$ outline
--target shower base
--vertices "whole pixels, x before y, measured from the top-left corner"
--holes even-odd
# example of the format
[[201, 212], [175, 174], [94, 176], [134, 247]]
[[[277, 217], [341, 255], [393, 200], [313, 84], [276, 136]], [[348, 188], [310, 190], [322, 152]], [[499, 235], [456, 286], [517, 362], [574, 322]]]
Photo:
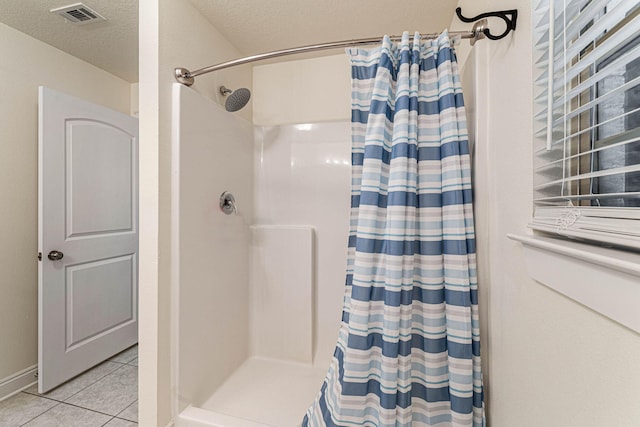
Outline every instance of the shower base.
[[299, 427], [304, 415], [319, 391], [326, 372], [326, 366], [321, 369], [306, 364], [261, 358], [249, 359], [232, 374], [200, 408], [190, 406], [180, 414], [177, 425], [183, 427]]

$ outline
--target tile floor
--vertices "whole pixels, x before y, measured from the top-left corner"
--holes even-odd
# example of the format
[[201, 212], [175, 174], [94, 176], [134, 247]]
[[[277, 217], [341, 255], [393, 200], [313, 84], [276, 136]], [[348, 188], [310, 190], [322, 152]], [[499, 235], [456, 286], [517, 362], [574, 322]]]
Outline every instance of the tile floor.
[[51, 391], [42, 395], [38, 393], [36, 384], [0, 403], [0, 427], [102, 427], [137, 427], [138, 413], [137, 390], [137, 345], [128, 349]]

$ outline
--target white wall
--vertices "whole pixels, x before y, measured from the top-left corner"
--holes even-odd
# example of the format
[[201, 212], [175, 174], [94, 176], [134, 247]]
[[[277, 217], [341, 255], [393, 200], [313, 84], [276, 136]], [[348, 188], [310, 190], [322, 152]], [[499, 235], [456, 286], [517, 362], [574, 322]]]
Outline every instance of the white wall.
[[129, 113], [130, 84], [121, 79], [1, 23], [0, 26], [0, 141], [0, 270], [0, 380], [37, 363], [37, 124], [38, 85], [43, 85], [125, 113]]
[[350, 125], [351, 111], [350, 86], [350, 64], [346, 53], [316, 58], [289, 61], [254, 67], [254, 124], [268, 125], [256, 129], [255, 195], [256, 223], [274, 225], [309, 225], [315, 228], [315, 246], [313, 340], [314, 365], [327, 365], [334, 350], [340, 323], [344, 290], [350, 205], [350, 158], [351, 148]]
[[[171, 215], [171, 87], [174, 81], [173, 70], [177, 66], [193, 69], [240, 57], [239, 52], [186, 0], [140, 0], [140, 126], [141, 131], [140, 200], [140, 383], [139, 395], [140, 424], [147, 426], [164, 426], [170, 421], [172, 408], [171, 391], [171, 277]], [[232, 88], [251, 87], [251, 69], [235, 68], [199, 77], [193, 87], [196, 91], [213, 97], [219, 85], [223, 84]], [[239, 112], [242, 117], [251, 118], [251, 105]]]
[[[531, 426], [640, 426], [640, 407], [637, 403], [640, 390], [640, 365], [637, 361], [640, 350], [640, 335], [533, 281], [527, 276], [521, 245], [506, 238], [506, 233], [529, 234], [527, 224], [531, 217], [532, 178], [532, 63], [530, 1], [483, 0], [461, 0], [459, 4], [467, 16], [490, 10], [502, 10], [517, 7], [519, 11], [517, 32], [507, 39], [495, 42], [486, 40], [479, 42], [465, 65], [464, 76], [476, 76], [477, 101], [476, 196], [481, 282], [480, 300], [483, 342], [482, 348], [489, 424], [494, 427]], [[455, 30], [469, 27], [454, 21]], [[467, 51], [461, 48], [459, 58], [465, 60]], [[492, 26], [505, 25], [498, 21]]]
[[275, 125], [342, 120], [350, 120], [351, 116], [350, 79], [351, 75], [349, 60], [346, 54], [340, 54], [317, 58], [288, 61], [275, 64], [255, 66], [253, 75], [254, 93], [254, 108], [253, 121], [255, 125]]
[[293, 225], [310, 226], [314, 227], [313, 312], [313, 347], [314, 363], [327, 367], [334, 350], [340, 323], [344, 289], [350, 208], [350, 123], [346, 121], [310, 124], [311, 117], [307, 117], [307, 124], [263, 127], [256, 137], [256, 166], [255, 173], [256, 223], [271, 225]]
[[[179, 293], [175, 293], [179, 321], [177, 363], [179, 412], [190, 404], [198, 406], [205, 402], [221, 384], [249, 355], [249, 268], [251, 232], [249, 228], [253, 223], [253, 127], [248, 121], [234, 116], [215, 103], [186, 87], [175, 86], [180, 93], [180, 116], [177, 120], [179, 131], [174, 157], [175, 187], [179, 186], [173, 208], [174, 226], [178, 227], [172, 247], [175, 256], [173, 266]], [[226, 215], [219, 210], [219, 197], [225, 191], [229, 191], [234, 195], [238, 209], [236, 215]]]

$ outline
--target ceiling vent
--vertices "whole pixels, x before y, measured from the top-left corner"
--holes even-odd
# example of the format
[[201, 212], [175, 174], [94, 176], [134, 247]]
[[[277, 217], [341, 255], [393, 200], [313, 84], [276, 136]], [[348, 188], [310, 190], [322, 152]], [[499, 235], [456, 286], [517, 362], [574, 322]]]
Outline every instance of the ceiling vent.
[[77, 25], [84, 25], [90, 23], [107, 20], [105, 18], [87, 6], [81, 3], [76, 3], [74, 4], [49, 10], [52, 13], [56, 13], [63, 17], [68, 21]]

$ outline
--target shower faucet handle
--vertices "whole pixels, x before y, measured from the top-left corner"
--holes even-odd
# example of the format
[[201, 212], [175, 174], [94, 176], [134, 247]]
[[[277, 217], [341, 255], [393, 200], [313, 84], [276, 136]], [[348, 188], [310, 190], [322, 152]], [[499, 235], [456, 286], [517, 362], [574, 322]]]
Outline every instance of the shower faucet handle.
[[232, 193], [228, 192], [229, 191], [225, 191], [220, 195], [219, 205], [222, 212], [227, 215], [237, 214], [237, 209], [235, 201], [235, 198]]

